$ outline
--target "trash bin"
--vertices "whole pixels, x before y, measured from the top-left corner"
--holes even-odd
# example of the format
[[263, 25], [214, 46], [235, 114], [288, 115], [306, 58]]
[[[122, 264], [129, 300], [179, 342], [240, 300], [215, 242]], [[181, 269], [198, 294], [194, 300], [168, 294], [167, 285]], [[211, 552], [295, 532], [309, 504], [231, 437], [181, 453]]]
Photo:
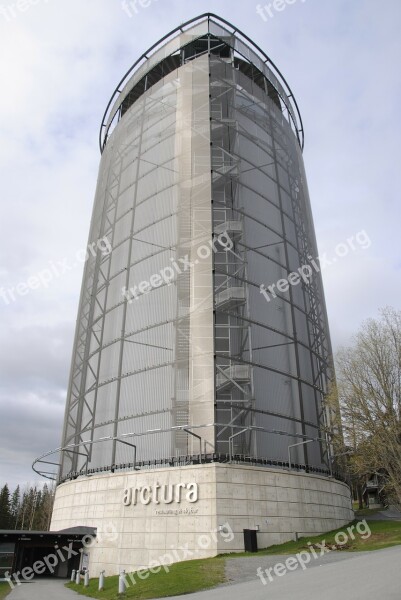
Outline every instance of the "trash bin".
[[256, 552], [258, 551], [257, 542], [257, 532], [256, 530], [244, 529], [243, 531], [244, 537], [244, 541], [245, 551], [248, 552]]

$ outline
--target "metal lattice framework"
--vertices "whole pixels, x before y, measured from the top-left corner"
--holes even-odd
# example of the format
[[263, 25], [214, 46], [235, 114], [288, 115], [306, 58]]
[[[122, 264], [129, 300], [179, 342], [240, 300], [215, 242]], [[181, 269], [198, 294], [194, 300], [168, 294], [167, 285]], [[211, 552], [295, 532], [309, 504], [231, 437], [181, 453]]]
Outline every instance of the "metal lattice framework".
[[[262, 465], [285, 468], [291, 470], [304, 470], [308, 472], [336, 477], [337, 479], [344, 480], [343, 474], [332, 471], [332, 460], [328, 470], [320, 468], [309, 467], [289, 461], [271, 460], [255, 457], [251, 458], [245, 454], [236, 454], [233, 450], [233, 438], [246, 432], [259, 432], [264, 434], [288, 437], [302, 440], [301, 444], [305, 442], [309, 443], [330, 444], [325, 438], [308, 438], [300, 434], [292, 434], [285, 431], [273, 430], [251, 425], [246, 426], [230, 424], [231, 428], [236, 431], [229, 439], [229, 452], [225, 454], [221, 453], [212, 453], [202, 452], [202, 443], [199, 447], [199, 453], [180, 457], [167, 457], [163, 459], [159, 459], [144, 461], [137, 460], [136, 446], [134, 440], [143, 436], [155, 436], [160, 430], [152, 430], [139, 433], [131, 432], [115, 438], [111, 437], [83, 440], [79, 443], [60, 447], [47, 452], [34, 460], [32, 467], [35, 473], [47, 479], [60, 482], [70, 479], [75, 479], [81, 475], [89, 475], [109, 471], [114, 472], [119, 470], [134, 469], [151, 469], [163, 465], [179, 466], [215, 462], [231, 462], [237, 464], [245, 462], [249, 464]], [[110, 441], [127, 445], [131, 450], [130, 461], [126, 463], [107, 465], [97, 468], [73, 471], [66, 477], [60, 479], [58, 475], [61, 464], [60, 458], [63, 453], [81, 454], [78, 450], [83, 446], [90, 448], [96, 445], [109, 442]], [[202, 439], [193, 430], [208, 428], [213, 428], [220, 431], [227, 425], [220, 423], [196, 425], [194, 426], [176, 426], [165, 431], [180, 430], [185, 431], [199, 440]], [[47, 471], [49, 465], [57, 468], [52, 471]], [[298, 445], [291, 443], [288, 448]], [[47, 460], [53, 456], [55, 460]]]
[[[304, 136], [302, 120], [292, 91], [272, 60], [241, 31], [210, 12], [182, 24], [161, 39], [139, 58], [119, 83], [105, 111], [100, 133], [102, 160], [89, 238], [90, 243], [106, 237], [113, 251], [89, 257], [84, 272], [66, 408], [62, 447], [37, 459], [37, 464], [47, 463], [46, 457], [59, 452], [59, 480], [103, 470], [150, 466], [152, 461], [185, 462], [208, 460], [262, 461], [292, 467], [285, 459], [292, 437], [317, 443], [294, 445], [294, 465], [330, 475], [332, 468], [329, 423], [323, 400], [332, 374], [329, 333], [320, 273], [265, 302], [260, 287], [286, 277], [318, 256], [302, 159]], [[168, 264], [176, 277], [132, 301], [120, 291], [130, 289], [134, 283]], [[195, 251], [212, 240], [214, 253], [202, 262]], [[221, 234], [230, 237], [231, 247], [218, 244]], [[191, 259], [190, 270], [175, 268]], [[137, 445], [126, 441], [130, 437], [138, 438]]]
[[205, 13], [185, 22], [165, 35], [148, 49], [129, 69], [116, 87], [109, 101], [104, 114], [99, 134], [99, 144], [101, 153], [104, 149], [115, 117], [120, 118], [119, 110], [124, 99], [132, 86], [132, 82], [130, 76], [149, 60], [150, 56], [179, 33], [183, 33], [194, 24], [207, 20], [207, 26], [209, 31], [212, 23], [220, 23], [227, 27], [230, 34], [238, 39], [242, 39], [251, 46], [256, 56], [260, 56], [264, 64], [269, 68], [271, 82], [275, 84], [286, 109], [288, 118], [293, 126], [302, 149], [304, 145], [304, 130], [301, 115], [295, 98], [286, 80], [270, 57], [244, 33], [228, 21], [213, 13]]

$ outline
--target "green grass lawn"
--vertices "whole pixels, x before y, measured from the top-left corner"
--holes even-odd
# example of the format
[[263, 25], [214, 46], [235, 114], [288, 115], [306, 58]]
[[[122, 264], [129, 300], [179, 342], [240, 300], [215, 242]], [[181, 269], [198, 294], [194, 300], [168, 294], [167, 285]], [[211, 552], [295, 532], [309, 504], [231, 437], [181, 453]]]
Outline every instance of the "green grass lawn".
[[362, 516], [366, 515], [373, 514], [387, 510], [387, 507], [382, 507], [373, 509], [365, 508], [360, 509], [359, 506], [359, 502], [357, 501], [353, 501], [353, 511], [354, 509], [356, 515], [358, 516]]
[[368, 515], [373, 515], [379, 512], [383, 512], [387, 510], [387, 508], [383, 507], [379, 508], [371, 509], [368, 508], [360, 509], [354, 509], [355, 511], [355, 515], [358, 517], [362, 517]]
[[0, 600], [3, 600], [8, 595], [11, 590], [11, 589], [8, 583], [6, 583], [0, 582]]
[[[296, 542], [288, 542], [284, 544], [272, 546], [255, 554], [245, 553], [228, 554], [209, 559], [188, 561], [171, 565], [167, 574], [163, 569], [158, 573], [151, 573], [147, 579], [141, 580], [138, 576], [134, 576], [136, 583], [130, 585], [125, 594], [118, 596], [118, 575], [106, 578], [104, 592], [98, 592], [98, 579], [92, 579], [88, 588], [68, 582], [67, 587], [84, 595], [96, 598], [110, 600], [116, 600], [128, 598], [142, 600], [180, 595], [213, 588], [220, 584], [225, 582], [225, 559], [230, 558], [234, 559], [241, 556], [256, 557], [279, 554], [290, 555], [302, 551], [309, 550], [308, 541], [313, 544], [320, 543], [325, 540], [327, 547], [335, 543], [335, 533], [347, 531], [347, 525], [337, 530], [313, 537], [301, 538]], [[355, 540], [349, 540], [348, 545], [339, 551], [372, 551], [401, 544], [401, 522], [389, 521], [369, 521], [368, 525], [372, 535], [364, 540], [354, 528]]]
[[125, 598], [140, 599], [151, 599], [186, 594], [215, 587], [225, 581], [225, 560], [218, 557], [211, 559], [188, 561], [171, 565], [167, 574], [163, 569], [158, 573], [151, 573], [147, 579], [141, 580], [138, 576], [134, 577], [136, 583], [132, 585], [128, 577], [127, 579], [130, 585], [124, 595], [118, 595], [118, 576], [107, 577], [105, 581], [105, 589], [102, 593], [98, 591], [98, 579], [91, 579], [89, 587], [68, 583], [67, 587], [84, 595], [101, 599], [114, 600]]
[[[401, 544], [401, 522], [391, 521], [369, 521], [368, 524], [371, 531], [371, 536], [364, 540], [354, 529], [355, 540], [349, 540], [348, 544], [342, 551], [369, 551], [376, 550]], [[326, 545], [335, 544], [334, 540], [336, 532], [346, 532], [347, 525], [337, 530], [313, 537], [301, 538], [296, 542], [288, 542], [280, 545], [270, 546], [269, 548], [259, 551], [257, 555], [291, 554], [308, 549], [307, 542], [316, 543], [320, 543], [325, 539]]]

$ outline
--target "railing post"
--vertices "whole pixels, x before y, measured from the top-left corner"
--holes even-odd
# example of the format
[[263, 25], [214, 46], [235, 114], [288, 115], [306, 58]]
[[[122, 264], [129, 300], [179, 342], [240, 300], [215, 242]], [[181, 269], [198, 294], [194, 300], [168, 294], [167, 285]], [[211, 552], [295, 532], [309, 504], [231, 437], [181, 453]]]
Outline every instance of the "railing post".
[[119, 580], [119, 587], [118, 591], [119, 593], [123, 593], [126, 591], [125, 578], [125, 570], [124, 570], [120, 573]]

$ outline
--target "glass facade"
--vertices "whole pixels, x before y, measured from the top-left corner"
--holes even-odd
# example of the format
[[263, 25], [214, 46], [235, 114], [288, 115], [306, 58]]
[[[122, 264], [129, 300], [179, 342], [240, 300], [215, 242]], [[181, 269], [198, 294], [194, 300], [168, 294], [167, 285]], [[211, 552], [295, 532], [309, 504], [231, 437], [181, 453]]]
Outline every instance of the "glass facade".
[[285, 467], [289, 446], [307, 440], [315, 441], [294, 447], [291, 460], [306, 469], [329, 470], [329, 447], [322, 429], [327, 422], [323, 404], [329, 373], [330, 344], [320, 273], [272, 294], [267, 289], [318, 257], [302, 156], [302, 131], [296, 109], [283, 83], [259, 53], [228, 26], [209, 16], [181, 31], [142, 63], [121, 89], [103, 125], [102, 156], [89, 240], [98, 253], [89, 253], [82, 284], [63, 435], [60, 480], [96, 470], [183, 463], [205, 460], [265, 461]]

